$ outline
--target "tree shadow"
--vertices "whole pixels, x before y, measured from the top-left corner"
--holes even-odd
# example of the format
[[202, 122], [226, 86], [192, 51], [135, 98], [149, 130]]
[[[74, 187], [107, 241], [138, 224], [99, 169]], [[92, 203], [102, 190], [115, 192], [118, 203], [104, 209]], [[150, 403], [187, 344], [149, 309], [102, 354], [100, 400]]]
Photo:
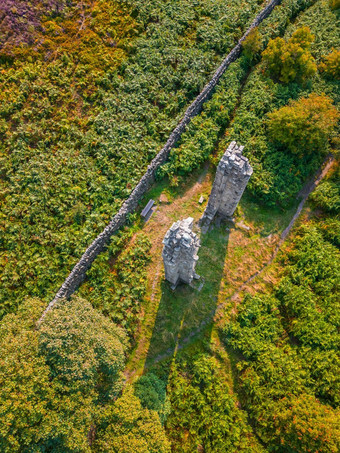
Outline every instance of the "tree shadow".
[[212, 228], [205, 234], [201, 235], [201, 246], [198, 253], [199, 260], [195, 271], [202, 277], [191, 285], [181, 284], [173, 291], [167, 281], [163, 280], [161, 287], [161, 297], [144, 368], [144, 374], [162, 361], [162, 377], [167, 383], [173, 360], [176, 356], [177, 350], [181, 349], [195, 337], [199, 338], [210, 334], [218, 302], [218, 294], [220, 290], [229, 240], [229, 230], [224, 223]]

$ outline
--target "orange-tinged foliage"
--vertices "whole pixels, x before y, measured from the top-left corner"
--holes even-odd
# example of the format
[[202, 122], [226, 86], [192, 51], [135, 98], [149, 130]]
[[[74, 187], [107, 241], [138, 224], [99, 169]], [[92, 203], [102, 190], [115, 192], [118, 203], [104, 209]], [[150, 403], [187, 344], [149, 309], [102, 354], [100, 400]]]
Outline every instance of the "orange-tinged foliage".
[[332, 49], [332, 52], [325, 57], [323, 62], [319, 65], [320, 70], [324, 72], [327, 76], [333, 79], [339, 80], [340, 78], [340, 50], [334, 49]]
[[269, 114], [268, 129], [270, 138], [284, 146], [292, 152], [301, 156], [317, 151], [323, 154], [327, 149], [329, 139], [336, 125], [339, 118], [339, 112], [333, 104], [331, 99], [325, 95], [319, 95], [312, 93], [309, 97], [300, 99], [296, 101], [291, 101], [289, 105], [281, 108]]
[[277, 429], [278, 442], [282, 445], [287, 445], [289, 449], [293, 449], [294, 451], [335, 453], [339, 451], [340, 445], [340, 414], [339, 410], [334, 410], [321, 403], [315, 398], [306, 394], [302, 394], [301, 396], [295, 397], [288, 401], [284, 401], [280, 410], [278, 410], [275, 422]]

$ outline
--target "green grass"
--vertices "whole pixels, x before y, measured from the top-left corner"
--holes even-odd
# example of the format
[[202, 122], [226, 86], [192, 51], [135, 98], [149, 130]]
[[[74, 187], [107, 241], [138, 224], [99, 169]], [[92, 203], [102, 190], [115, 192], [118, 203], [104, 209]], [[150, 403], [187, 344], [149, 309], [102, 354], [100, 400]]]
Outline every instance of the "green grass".
[[262, 236], [267, 236], [270, 234], [281, 233], [288, 225], [297, 207], [299, 202], [297, 199], [292, 201], [289, 207], [285, 209], [266, 206], [262, 203], [258, 202], [246, 192], [241, 200], [237, 210], [237, 215], [241, 217], [244, 216], [245, 221], [253, 224], [259, 231]]

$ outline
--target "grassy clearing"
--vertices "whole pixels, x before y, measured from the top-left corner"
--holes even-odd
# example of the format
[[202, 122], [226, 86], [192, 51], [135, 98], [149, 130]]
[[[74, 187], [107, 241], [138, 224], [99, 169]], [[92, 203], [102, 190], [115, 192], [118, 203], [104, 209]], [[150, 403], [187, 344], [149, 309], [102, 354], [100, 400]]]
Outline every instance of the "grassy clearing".
[[[237, 288], [268, 262], [279, 239], [279, 235], [288, 224], [294, 207], [287, 211], [277, 209], [271, 217], [267, 208], [255, 202], [247, 194], [243, 199], [236, 213], [234, 226], [223, 222], [220, 226], [213, 225], [207, 233], [201, 236], [201, 247], [199, 251], [199, 259], [196, 270], [202, 279], [193, 282], [193, 286], [181, 285], [174, 292], [165, 280], [161, 255], [163, 237], [174, 221], [191, 216], [198, 221], [204, 210], [211, 188], [214, 172], [213, 168], [206, 167], [191, 175], [186, 181], [175, 188], [170, 186], [169, 182], [163, 180], [153, 187], [143, 202], [143, 207], [151, 197], [158, 202], [158, 208], [147, 224], [140, 223], [140, 232], [148, 238], [152, 245], [150, 251], [151, 259], [147, 271], [147, 292], [143, 302], [142, 315], [143, 319], [136, 340], [136, 347], [132, 353], [127, 368], [127, 374], [134, 373], [138, 376], [143, 370], [144, 366], [151, 367], [155, 361], [168, 357], [173, 357], [179, 344], [210, 338], [216, 308], [235, 292]], [[166, 194], [169, 203], [159, 203], [160, 194]], [[206, 198], [202, 206], [197, 202], [202, 194]], [[230, 310], [234, 305], [234, 301], [229, 302]]]

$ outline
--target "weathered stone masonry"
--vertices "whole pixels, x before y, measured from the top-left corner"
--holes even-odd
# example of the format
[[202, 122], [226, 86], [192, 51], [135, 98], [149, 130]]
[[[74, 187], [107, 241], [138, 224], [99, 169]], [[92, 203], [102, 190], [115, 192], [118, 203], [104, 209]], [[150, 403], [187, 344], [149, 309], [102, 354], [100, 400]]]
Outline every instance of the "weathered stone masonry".
[[194, 278], [199, 278], [195, 272], [195, 267], [198, 260], [197, 252], [198, 252], [200, 246], [200, 242], [196, 234], [192, 231], [194, 219], [190, 217], [184, 220], [175, 222], [167, 232], [163, 241], [164, 246], [162, 254], [165, 272], [165, 277], [172, 285], [174, 289], [180, 281], [189, 284], [190, 284]]
[[244, 147], [237, 145], [234, 140], [229, 146], [222, 157], [218, 165], [214, 182], [207, 206], [200, 222], [206, 225], [210, 223], [216, 214], [226, 218], [231, 218], [234, 213], [249, 180], [253, 170], [249, 163], [248, 159], [242, 155]]
[[186, 126], [190, 123], [191, 119], [199, 113], [204, 103], [208, 100], [219, 81], [230, 64], [237, 59], [241, 52], [241, 43], [246, 38], [253, 28], [259, 25], [272, 11], [282, 0], [272, 0], [258, 15], [238, 43], [223, 61], [215, 73], [210, 81], [188, 108], [185, 113], [183, 118], [171, 134], [168, 140], [163, 148], [152, 161], [148, 167], [146, 172], [128, 198], [123, 204], [118, 212], [104, 230], [97, 237], [87, 249], [64, 282], [52, 301], [50, 302], [39, 321], [40, 322], [48, 311], [51, 309], [58, 299], [71, 296], [85, 279], [86, 273], [99, 253], [103, 251], [108, 244], [112, 235], [123, 226], [126, 221], [128, 215], [136, 209], [139, 201], [153, 183], [156, 171], [167, 159], [171, 150], [175, 145], [185, 130]]

